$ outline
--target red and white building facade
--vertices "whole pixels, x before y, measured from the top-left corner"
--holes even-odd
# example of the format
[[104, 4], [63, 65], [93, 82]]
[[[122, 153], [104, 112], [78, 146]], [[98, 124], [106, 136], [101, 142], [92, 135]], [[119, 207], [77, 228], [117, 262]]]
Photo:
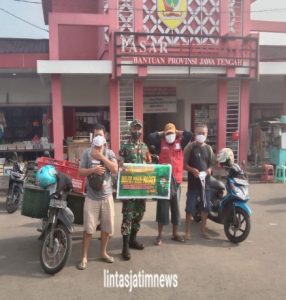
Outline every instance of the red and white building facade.
[[[117, 154], [121, 139], [125, 138], [128, 121], [134, 118], [144, 120], [144, 131], [162, 130], [163, 124], [169, 121], [175, 122], [178, 128], [190, 130], [194, 127], [196, 114], [194, 107], [209, 105], [213, 107], [211, 120], [215, 120], [214, 128], [210, 128], [210, 133], [215, 136], [216, 149], [233, 145], [232, 135], [234, 131], [239, 131], [239, 137], [235, 150], [240, 162], [247, 160], [249, 145], [249, 125], [257, 107], [264, 107], [266, 111], [274, 107], [282, 114], [286, 114], [286, 45], [277, 43], [273, 40], [269, 43], [261, 38], [260, 32], [286, 33], [286, 23], [251, 20], [250, 13], [252, 1], [248, 0], [100, 0], [42, 0], [45, 21], [49, 26], [49, 53], [9, 54], [0, 54], [3, 59], [4, 55], [8, 58], [0, 63], [0, 70], [8, 72], [35, 73], [37, 82], [43, 89], [42, 101], [51, 107], [51, 112], [56, 159], [63, 159], [63, 140], [66, 135], [75, 135], [74, 112], [73, 107], [109, 106], [111, 147]], [[160, 108], [160, 101], [165, 104]]]

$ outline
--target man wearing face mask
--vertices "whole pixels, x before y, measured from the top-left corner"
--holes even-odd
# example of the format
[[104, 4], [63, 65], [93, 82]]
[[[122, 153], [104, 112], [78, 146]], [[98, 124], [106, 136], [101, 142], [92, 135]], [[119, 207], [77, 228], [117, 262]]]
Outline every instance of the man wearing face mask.
[[94, 137], [92, 143], [91, 148], [85, 150], [80, 161], [79, 175], [83, 176], [87, 176], [86, 196], [84, 206], [84, 223], [83, 246], [82, 260], [77, 267], [81, 270], [87, 269], [87, 255], [92, 235], [96, 230], [97, 225], [101, 223], [101, 257], [105, 262], [110, 263], [114, 261], [113, 257], [109, 256], [107, 252], [107, 247], [109, 236], [113, 234], [114, 228], [114, 206], [112, 192], [112, 180], [111, 175], [116, 175], [118, 170], [118, 166], [116, 158], [113, 151], [107, 148], [106, 149], [105, 130], [104, 125], [96, 124], [94, 131]]
[[171, 222], [173, 225], [173, 233], [172, 240], [180, 242], [184, 242], [183, 238], [178, 235], [178, 226], [180, 222], [180, 214], [179, 203], [181, 191], [181, 185], [183, 178], [183, 150], [190, 140], [192, 135], [191, 132], [185, 131], [178, 131], [173, 123], [169, 123], [165, 125], [164, 131], [160, 132], [156, 132], [149, 134], [148, 139], [149, 144], [159, 156], [159, 164], [172, 164], [172, 175], [171, 196], [169, 200], [161, 199], [157, 201], [156, 221], [158, 222], [158, 235], [155, 241], [155, 245], [161, 246], [162, 242], [162, 236], [163, 226], [164, 226], [169, 224], [169, 210], [171, 210]]
[[188, 144], [184, 150], [184, 169], [188, 171], [188, 188], [186, 206], [186, 220], [185, 239], [189, 239], [190, 235], [189, 231], [190, 229], [191, 216], [195, 214], [196, 206], [198, 197], [202, 197], [202, 185], [199, 177], [199, 173], [203, 171], [206, 172], [207, 175], [205, 179], [205, 196], [206, 204], [203, 208], [201, 212], [201, 216], [202, 220], [201, 225], [201, 233], [204, 238], [209, 238], [206, 232], [206, 224], [208, 215], [210, 208], [210, 201], [209, 186], [210, 182], [211, 168], [215, 161], [215, 157], [212, 149], [209, 145], [205, 143], [207, 136], [208, 132], [208, 128], [205, 124], [201, 124], [196, 126], [195, 133], [195, 141]]
[[[123, 205], [122, 210], [123, 218], [122, 222], [121, 231], [123, 238], [123, 243], [122, 256], [124, 260], [130, 260], [131, 256], [129, 251], [129, 247], [135, 249], [140, 250], [144, 250], [144, 245], [137, 241], [136, 237], [138, 232], [140, 228], [140, 223], [143, 217], [145, 210], [146, 204], [146, 200], [138, 199], [130, 199], [128, 200], [123, 200]], [[151, 163], [151, 158], [146, 144], [141, 141], [142, 130], [142, 126], [141, 122], [137, 120], [133, 120], [130, 125], [130, 137], [127, 143], [124, 143], [121, 145], [119, 154], [122, 163]]]

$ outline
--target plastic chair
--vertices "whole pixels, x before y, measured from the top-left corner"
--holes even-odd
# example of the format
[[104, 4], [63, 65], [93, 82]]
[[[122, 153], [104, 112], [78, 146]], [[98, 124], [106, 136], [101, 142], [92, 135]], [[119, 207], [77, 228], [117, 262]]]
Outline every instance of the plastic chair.
[[275, 174], [273, 165], [264, 164], [263, 167], [262, 175], [261, 176], [261, 180], [264, 182], [274, 182], [274, 180]]
[[276, 166], [275, 178], [277, 182], [281, 182], [285, 183], [286, 181], [286, 166], [283, 166], [279, 165], [281, 166]]

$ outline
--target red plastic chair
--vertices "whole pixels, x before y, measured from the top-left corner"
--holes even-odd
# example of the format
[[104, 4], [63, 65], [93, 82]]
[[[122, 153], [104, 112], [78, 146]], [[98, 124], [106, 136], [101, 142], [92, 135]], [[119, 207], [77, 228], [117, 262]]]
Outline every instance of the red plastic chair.
[[274, 182], [275, 176], [274, 168], [273, 165], [269, 165], [265, 164], [264, 166], [263, 164], [263, 171], [261, 176], [261, 180], [265, 182]]

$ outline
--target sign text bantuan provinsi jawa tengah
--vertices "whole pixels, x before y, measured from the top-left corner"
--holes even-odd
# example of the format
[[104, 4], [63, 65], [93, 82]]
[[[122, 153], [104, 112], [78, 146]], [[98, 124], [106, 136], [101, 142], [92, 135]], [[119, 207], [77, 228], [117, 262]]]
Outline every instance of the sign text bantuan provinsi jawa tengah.
[[185, 65], [212, 66], [210, 65], [217, 66], [236, 66], [238, 67], [243, 65], [243, 59], [233, 58], [205, 58], [191, 57], [193, 58], [185, 57], [146, 57], [142, 56], [144, 57], [133, 57], [133, 63], [137, 65]]

